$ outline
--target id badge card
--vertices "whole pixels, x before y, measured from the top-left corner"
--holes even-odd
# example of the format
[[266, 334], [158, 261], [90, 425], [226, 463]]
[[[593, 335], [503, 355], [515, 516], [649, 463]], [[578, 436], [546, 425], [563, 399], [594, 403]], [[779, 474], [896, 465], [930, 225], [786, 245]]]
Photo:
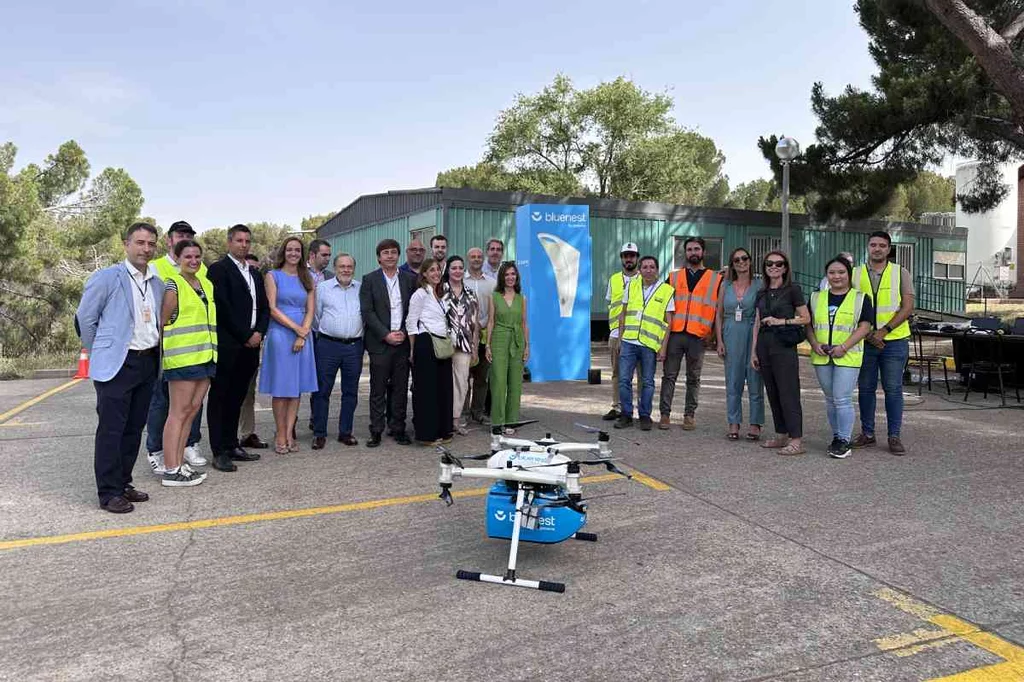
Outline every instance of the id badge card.
[[736, 322], [741, 322], [742, 320], [742, 310], [740, 306], [737, 306], [735, 310], [735, 318], [734, 318]]
[[151, 308], [147, 306], [143, 310], [143, 322], [147, 324], [151, 322], [152, 318], [152, 313]]

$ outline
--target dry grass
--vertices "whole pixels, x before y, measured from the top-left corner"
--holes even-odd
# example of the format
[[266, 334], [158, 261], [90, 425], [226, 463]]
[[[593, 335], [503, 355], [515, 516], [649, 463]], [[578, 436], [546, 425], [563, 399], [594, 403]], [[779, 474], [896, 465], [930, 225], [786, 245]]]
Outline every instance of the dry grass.
[[966, 306], [966, 312], [969, 317], [979, 317], [986, 316], [999, 318], [1006, 324], [1012, 325], [1017, 317], [1024, 317], [1024, 300], [1017, 299], [1008, 301], [1002, 301], [998, 299], [976, 300], [971, 299]]
[[78, 352], [62, 354], [45, 354], [15, 357], [0, 356], [0, 380], [27, 378], [35, 371], [42, 369], [72, 368], [76, 366], [78, 359]]

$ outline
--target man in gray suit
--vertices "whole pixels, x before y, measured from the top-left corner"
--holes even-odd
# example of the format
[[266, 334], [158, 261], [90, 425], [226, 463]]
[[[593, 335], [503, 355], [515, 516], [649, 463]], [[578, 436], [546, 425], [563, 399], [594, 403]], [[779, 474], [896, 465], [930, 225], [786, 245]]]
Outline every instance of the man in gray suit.
[[124, 261], [95, 272], [86, 283], [76, 317], [84, 347], [90, 354], [90, 373], [97, 395], [98, 424], [95, 437], [94, 465], [100, 508], [113, 513], [133, 512], [133, 503], [147, 501], [149, 495], [132, 487], [132, 476], [158, 370], [159, 354], [159, 324], [164, 285], [149, 264], [155, 253], [158, 235], [155, 226], [139, 221], [128, 228], [124, 241], [126, 256]]
[[369, 355], [370, 375], [370, 436], [367, 447], [379, 447], [385, 426], [385, 414], [390, 408], [389, 432], [399, 444], [407, 445], [412, 443], [405, 430], [408, 393], [410, 345], [405, 327], [410, 298], [417, 284], [413, 276], [398, 269], [400, 249], [398, 242], [392, 239], [384, 239], [376, 246], [376, 253], [380, 268], [364, 276], [359, 293], [360, 308], [364, 324], [364, 344]]

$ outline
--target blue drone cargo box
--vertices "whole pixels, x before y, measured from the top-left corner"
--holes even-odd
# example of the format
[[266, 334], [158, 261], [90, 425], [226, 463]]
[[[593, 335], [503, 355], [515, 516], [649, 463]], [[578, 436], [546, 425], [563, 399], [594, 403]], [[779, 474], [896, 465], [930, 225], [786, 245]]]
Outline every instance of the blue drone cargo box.
[[[524, 519], [520, 534], [521, 541], [540, 543], [556, 543], [567, 539], [580, 530], [586, 524], [586, 516], [568, 507], [547, 507], [543, 506], [565, 498], [556, 493], [536, 491], [530, 516], [536, 518]], [[497, 481], [490, 489], [487, 499], [487, 536], [493, 538], [511, 539], [515, 517], [516, 490], [502, 481]]]

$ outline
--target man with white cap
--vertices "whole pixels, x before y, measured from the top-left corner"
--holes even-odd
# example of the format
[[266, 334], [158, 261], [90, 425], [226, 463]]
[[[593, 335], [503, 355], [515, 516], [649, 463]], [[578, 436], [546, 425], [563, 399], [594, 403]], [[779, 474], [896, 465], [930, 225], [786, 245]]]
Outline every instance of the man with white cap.
[[619, 320], [624, 304], [629, 282], [638, 275], [639, 248], [636, 243], [626, 242], [620, 250], [621, 271], [613, 274], [609, 280], [606, 297], [608, 303], [609, 337], [609, 350], [611, 359], [613, 396], [611, 409], [603, 416], [604, 420], [611, 421], [619, 418], [621, 411], [619, 392], [619, 357], [620, 353]]

